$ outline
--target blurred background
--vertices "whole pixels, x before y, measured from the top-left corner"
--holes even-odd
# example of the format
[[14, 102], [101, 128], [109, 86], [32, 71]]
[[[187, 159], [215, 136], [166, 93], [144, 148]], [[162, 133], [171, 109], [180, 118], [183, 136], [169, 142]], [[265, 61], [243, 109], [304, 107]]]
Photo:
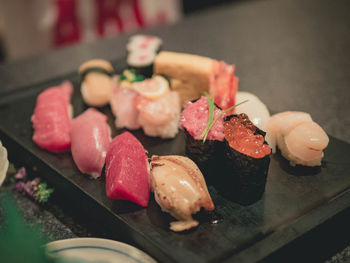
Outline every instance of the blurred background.
[[191, 13], [201, 9], [213, 6], [230, 0], [0, 0], [0, 62], [11, 61], [34, 55], [43, 51], [94, 40], [125, 33], [169, 23], [174, 23]]

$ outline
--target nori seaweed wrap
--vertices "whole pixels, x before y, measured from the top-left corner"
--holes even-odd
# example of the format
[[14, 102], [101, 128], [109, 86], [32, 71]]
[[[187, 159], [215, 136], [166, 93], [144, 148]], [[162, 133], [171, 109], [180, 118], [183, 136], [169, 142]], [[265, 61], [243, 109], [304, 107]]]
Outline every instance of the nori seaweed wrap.
[[[187, 102], [181, 116], [181, 125], [184, 131], [186, 146], [186, 155], [196, 163], [205, 177], [208, 184], [210, 184], [215, 180], [216, 164], [222, 159], [219, 155], [223, 153], [223, 142], [224, 138], [223, 127], [223, 117], [218, 120], [211, 130], [206, 140], [203, 143], [203, 138], [200, 137], [208, 122], [208, 102], [206, 97], [202, 96], [202, 97], [191, 102]], [[215, 105], [215, 107], [213, 115], [217, 116], [222, 112], [220, 108]]]
[[240, 118], [240, 116], [244, 116], [246, 122], [242, 122], [246, 127], [248, 129], [254, 132], [254, 136], [262, 140], [263, 144], [261, 148], [262, 150], [259, 156], [252, 157], [248, 154], [245, 154], [231, 147], [230, 144], [225, 135], [224, 149], [225, 159], [221, 166], [223, 169], [220, 175], [220, 179], [215, 185], [222, 194], [231, 200], [243, 205], [248, 205], [260, 200], [265, 190], [265, 186], [267, 177], [270, 160], [270, 149], [266, 141], [264, 140], [265, 132], [257, 128], [251, 123], [246, 115], [241, 114], [239, 115], [231, 115], [225, 118], [225, 124], [233, 118]]
[[128, 54], [127, 60], [128, 68], [133, 70], [138, 74], [143, 75], [148, 78], [152, 77], [153, 73], [153, 66], [156, 54], [149, 51], [136, 51]]
[[223, 147], [224, 143], [220, 141], [214, 140], [208, 140], [203, 143], [203, 140], [196, 140], [188, 133], [186, 129], [184, 129], [185, 138], [186, 146], [186, 155], [195, 162], [200, 169], [204, 176], [208, 184], [212, 184], [215, 179], [216, 167], [221, 158], [220, 157], [221, 154], [217, 154], [223, 152]]

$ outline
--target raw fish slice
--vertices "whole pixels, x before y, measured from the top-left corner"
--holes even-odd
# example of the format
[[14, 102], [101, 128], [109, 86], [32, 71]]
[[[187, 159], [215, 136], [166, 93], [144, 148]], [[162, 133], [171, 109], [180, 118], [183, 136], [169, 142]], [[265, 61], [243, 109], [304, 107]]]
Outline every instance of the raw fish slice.
[[111, 98], [110, 103], [112, 111], [116, 118], [115, 123], [116, 127], [118, 128], [139, 129], [141, 126], [138, 121], [138, 117], [139, 115], [138, 111], [135, 106], [134, 101], [138, 93], [130, 88], [124, 87], [118, 84], [115, 84]]
[[308, 113], [302, 112], [296, 112], [288, 111], [280, 113], [274, 115], [268, 120], [267, 127], [266, 131], [270, 141], [268, 141], [272, 148], [273, 154], [277, 150], [275, 149], [276, 143], [281, 144], [282, 137], [289, 133], [289, 131], [293, 129], [297, 126], [303, 123], [312, 121], [311, 117]]
[[302, 160], [307, 161], [311, 161], [317, 159], [321, 159], [323, 156], [323, 149], [326, 148], [329, 142], [329, 138], [322, 128], [315, 122], [309, 122], [298, 126], [291, 131], [285, 138], [285, 142], [289, 152], [296, 157]]
[[[204, 140], [201, 136], [206, 127], [208, 123], [209, 113], [208, 99], [203, 95], [201, 98], [194, 102], [188, 102], [184, 104], [184, 109], [181, 114], [181, 121], [180, 126], [186, 130], [195, 140]], [[223, 127], [224, 120], [223, 116], [216, 121], [210, 130], [207, 137], [208, 140], [213, 140], [224, 141], [224, 125]], [[219, 108], [215, 107], [213, 115], [213, 119], [215, 119], [223, 112]]]
[[198, 225], [198, 222], [192, 218], [192, 214], [196, 213], [203, 207], [206, 211], [211, 211], [215, 208], [209, 193], [203, 176], [196, 164], [189, 158], [181, 156], [152, 156], [151, 165], [151, 181], [152, 189], [154, 192], [156, 202], [159, 204], [163, 211], [167, 212], [180, 221], [172, 222], [170, 224], [170, 229], [174, 231], [185, 231]]
[[71, 121], [71, 136], [72, 142], [71, 146], [72, 156], [76, 165], [82, 173], [91, 175], [94, 179], [100, 176], [105, 162], [105, 159], [109, 144], [111, 140], [109, 127], [107, 123], [107, 116], [92, 108], [90, 108]]
[[129, 132], [124, 132], [124, 133], [114, 138], [109, 147], [106, 158], [106, 192], [108, 197], [117, 200], [128, 200], [145, 207], [148, 205], [149, 199], [149, 192], [150, 188], [149, 183], [149, 172], [148, 161], [145, 150], [140, 142]]
[[150, 136], [158, 136], [164, 138], [171, 138], [175, 137], [178, 132], [178, 124], [180, 113], [180, 105], [178, 93], [174, 91], [165, 93], [167, 94], [162, 97], [154, 100], [148, 99], [140, 95], [135, 100], [136, 107], [139, 112], [139, 122], [142, 126], [145, 133]]
[[35, 109], [31, 119], [33, 123], [34, 133], [32, 138], [35, 143], [42, 148], [46, 149], [53, 152], [61, 152], [69, 150], [71, 145], [70, 130], [70, 120], [71, 112], [69, 103], [73, 90], [73, 85], [67, 81], [58, 86], [49, 88], [40, 93], [37, 99]]

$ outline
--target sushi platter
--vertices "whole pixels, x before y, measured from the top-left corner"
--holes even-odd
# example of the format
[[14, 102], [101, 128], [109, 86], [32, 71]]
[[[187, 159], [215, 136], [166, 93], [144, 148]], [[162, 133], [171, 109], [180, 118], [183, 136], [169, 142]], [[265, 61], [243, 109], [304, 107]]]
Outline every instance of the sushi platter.
[[[55, 196], [64, 205], [83, 215], [110, 233], [117, 239], [121, 237], [135, 244], [161, 262], [217, 262], [227, 260], [234, 262], [250, 262], [260, 260], [283, 247], [326, 221], [335, 215], [350, 207], [350, 177], [348, 177], [350, 145], [330, 136], [328, 147], [325, 150], [321, 166], [312, 167], [290, 166], [288, 161], [278, 152], [271, 157], [264, 194], [259, 201], [249, 205], [241, 205], [228, 199], [210, 183], [206, 183], [216, 209], [209, 215], [202, 211], [193, 217], [200, 222], [199, 227], [183, 232], [174, 232], [169, 229], [169, 223], [174, 220], [160, 209], [152, 193], [147, 207], [142, 207], [125, 200], [112, 200], [106, 196], [105, 183], [105, 174], [94, 180], [81, 173], [75, 164], [70, 152], [55, 154], [38, 147], [32, 139], [33, 133], [31, 119], [38, 94], [49, 87], [61, 84], [65, 79], [72, 82], [74, 89], [71, 101], [76, 116], [88, 109], [79, 91], [80, 83], [76, 72], [66, 76], [5, 94], [0, 99], [0, 137], [3, 144], [8, 150], [10, 159], [15, 160], [19, 165], [24, 165], [45, 179], [55, 190]], [[185, 156], [185, 132], [181, 129], [174, 138], [163, 138], [146, 136], [141, 129], [129, 131], [141, 142], [149, 158], [153, 155], [176, 155]], [[98, 110], [107, 116], [107, 122], [112, 129], [112, 138], [128, 129], [117, 129], [114, 125], [114, 118], [110, 106], [103, 106]], [[112, 62], [115, 72], [122, 73], [126, 67], [125, 58]], [[220, 169], [211, 168], [219, 173]]]

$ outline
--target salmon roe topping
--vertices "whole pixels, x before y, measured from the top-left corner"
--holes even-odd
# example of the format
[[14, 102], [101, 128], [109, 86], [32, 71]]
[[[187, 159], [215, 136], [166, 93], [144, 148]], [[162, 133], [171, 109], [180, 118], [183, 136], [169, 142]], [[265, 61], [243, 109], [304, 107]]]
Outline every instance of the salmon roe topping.
[[271, 153], [270, 147], [266, 144], [264, 144], [264, 137], [259, 134], [254, 134], [257, 128], [255, 126], [249, 119], [246, 114], [243, 113], [233, 117], [229, 120], [224, 122], [224, 128], [225, 138], [228, 142], [231, 147], [236, 150], [246, 155], [250, 156], [254, 158], [262, 158], [267, 155]]

